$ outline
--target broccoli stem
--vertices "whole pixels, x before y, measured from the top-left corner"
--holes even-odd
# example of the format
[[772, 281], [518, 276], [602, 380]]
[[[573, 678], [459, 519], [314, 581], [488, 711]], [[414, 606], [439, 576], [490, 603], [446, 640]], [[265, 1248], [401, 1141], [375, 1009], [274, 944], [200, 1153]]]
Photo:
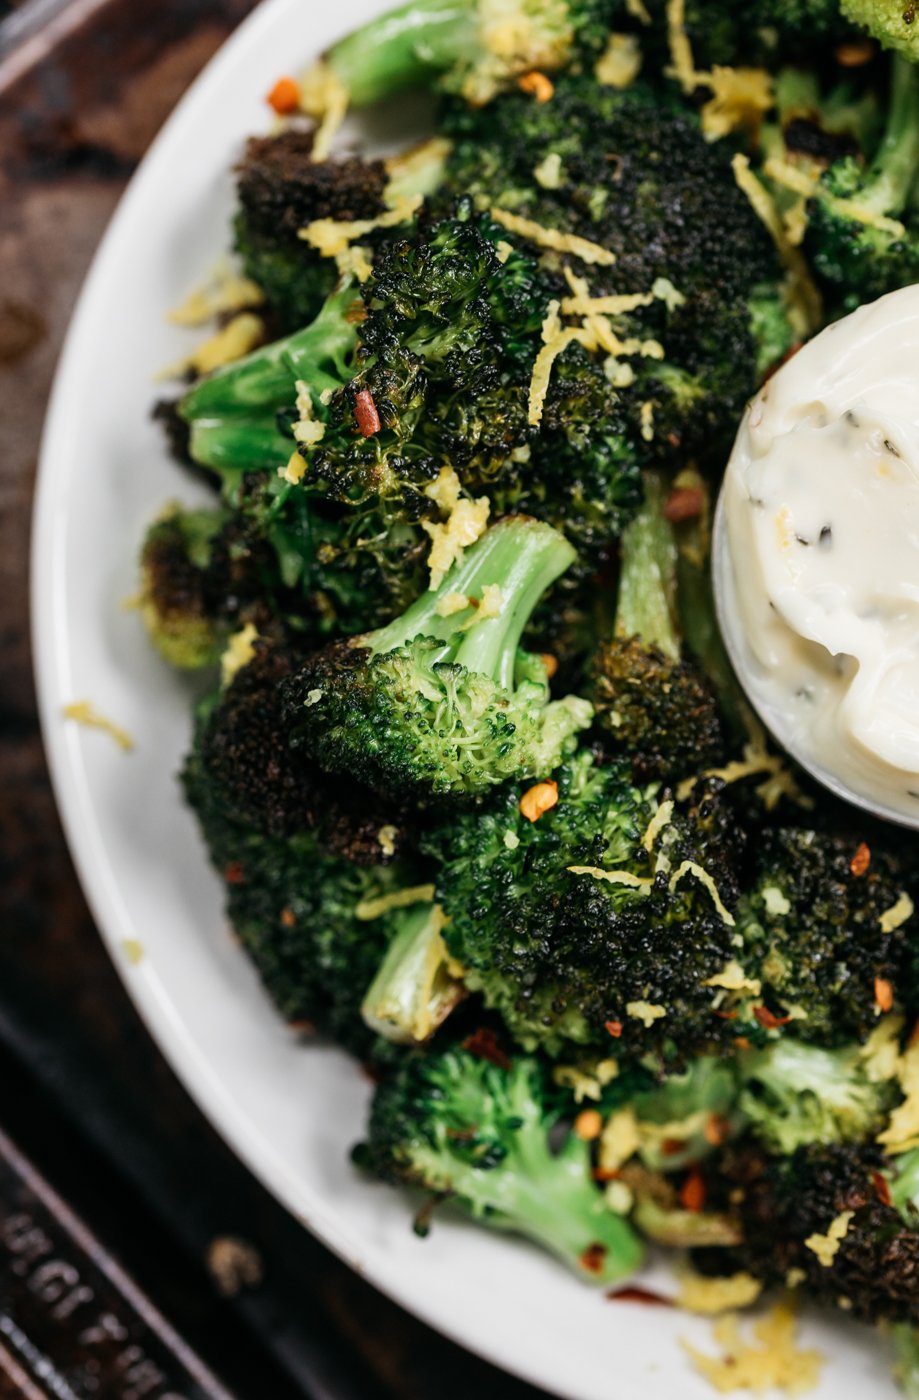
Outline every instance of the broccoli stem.
[[439, 905], [424, 904], [404, 911], [399, 921], [399, 929], [362, 1003], [361, 1014], [366, 1026], [395, 1044], [423, 1044], [432, 1036], [465, 994], [463, 986], [447, 969], [447, 951], [441, 935], [445, 920]]
[[[492, 527], [471, 547], [437, 587], [422, 595], [399, 619], [362, 639], [375, 656], [406, 645], [418, 636], [434, 637], [445, 643], [439, 660], [465, 666], [468, 670], [489, 676], [508, 691], [514, 689], [517, 651], [524, 628], [541, 595], [573, 562], [576, 553], [562, 534], [550, 526], [528, 517], [511, 517]], [[439, 609], [449, 594], [481, 601], [486, 586], [496, 585], [502, 590], [498, 615], [476, 620], [476, 606], [465, 606], [443, 617]]]
[[919, 1331], [908, 1324], [902, 1323], [894, 1326], [891, 1330], [896, 1356], [895, 1374], [900, 1388], [906, 1400], [919, 1400]]
[[919, 68], [907, 59], [895, 57], [892, 64], [891, 95], [887, 125], [873, 162], [871, 176], [864, 189], [853, 202], [869, 208], [875, 213], [896, 216], [905, 209], [919, 172]]
[[326, 64], [348, 93], [351, 106], [363, 107], [390, 95], [420, 84], [457, 63], [473, 59], [477, 52], [477, 0], [410, 0], [406, 4], [381, 16], [358, 29], [331, 48], [326, 55]]
[[625, 640], [637, 637], [645, 648], [655, 647], [676, 662], [680, 657], [680, 644], [676, 621], [676, 575], [677, 551], [673, 530], [663, 513], [665, 494], [663, 482], [655, 473], [646, 473], [645, 478], [645, 498], [642, 507], [623, 533], [621, 547], [621, 571], [615, 629], [616, 636]]
[[268, 465], [284, 465], [295, 448], [295, 442], [278, 431], [272, 418], [262, 420], [240, 416], [195, 419], [190, 426], [189, 453], [195, 461], [218, 472], [238, 472]]
[[349, 361], [357, 342], [356, 324], [348, 318], [356, 299], [354, 283], [348, 278], [328, 299], [319, 314], [311, 324], [292, 335], [253, 352], [244, 358], [212, 374], [191, 388], [181, 401], [180, 412], [191, 423], [202, 417], [219, 418], [256, 409], [292, 407], [298, 381], [306, 382], [316, 396], [327, 388], [337, 389], [351, 377]]

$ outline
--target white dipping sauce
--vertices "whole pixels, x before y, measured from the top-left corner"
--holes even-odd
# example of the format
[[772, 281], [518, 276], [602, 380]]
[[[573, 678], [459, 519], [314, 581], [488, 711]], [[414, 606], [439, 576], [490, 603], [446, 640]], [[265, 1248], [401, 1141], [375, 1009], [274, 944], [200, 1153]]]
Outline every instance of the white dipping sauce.
[[719, 588], [724, 625], [750, 695], [777, 737], [806, 764], [811, 762], [863, 799], [909, 821], [919, 821], [919, 285], [889, 295], [827, 328], [793, 357], [762, 389], [746, 411], [726, 474], [721, 509], [732, 586]]

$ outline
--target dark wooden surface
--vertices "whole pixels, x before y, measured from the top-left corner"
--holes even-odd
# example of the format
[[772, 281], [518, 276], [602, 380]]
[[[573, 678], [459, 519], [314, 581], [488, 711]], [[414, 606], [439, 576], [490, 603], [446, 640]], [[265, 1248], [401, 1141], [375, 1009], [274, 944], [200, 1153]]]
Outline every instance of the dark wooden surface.
[[[41, 421], [58, 351], [83, 275], [125, 182], [176, 99], [250, 5], [249, 0], [71, 0], [85, 23], [43, 45], [42, 31], [28, 39], [30, 68], [4, 83], [23, 54], [3, 54], [0, 24], [0, 778], [0, 1127], [12, 1136], [146, 1291], [171, 1323], [241, 1400], [385, 1400], [540, 1400], [537, 1393], [476, 1360], [403, 1313], [331, 1256], [265, 1193], [214, 1134], [185, 1094], [147, 1036], [108, 960], [77, 885], [57, 820], [37, 726], [28, 637], [27, 563], [30, 510]], [[211, 1270], [215, 1242], [231, 1260], [257, 1258], [260, 1283], [225, 1277], [222, 1293]], [[1, 1375], [0, 1395], [18, 1392]], [[0, 1177], [0, 1191], [12, 1192], [11, 1177]]]

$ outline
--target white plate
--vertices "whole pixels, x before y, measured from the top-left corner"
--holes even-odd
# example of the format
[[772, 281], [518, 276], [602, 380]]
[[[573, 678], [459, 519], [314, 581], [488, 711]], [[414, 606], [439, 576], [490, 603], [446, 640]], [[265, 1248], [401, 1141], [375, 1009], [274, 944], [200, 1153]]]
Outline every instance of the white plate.
[[[377, 0], [349, 0], [337, 6], [302, 0], [266, 0], [226, 45], [177, 108], [123, 198], [88, 277], [61, 359], [43, 444], [34, 536], [34, 635], [44, 733], [60, 808], [84, 887], [115, 963], [154, 1037], [200, 1106], [248, 1166], [291, 1212], [366, 1277], [413, 1312], [482, 1356], [572, 1400], [710, 1400], [712, 1390], [691, 1371], [679, 1338], [709, 1343], [710, 1327], [673, 1311], [606, 1301], [533, 1248], [444, 1217], [424, 1242], [410, 1232], [411, 1206], [398, 1193], [362, 1179], [348, 1163], [348, 1150], [361, 1135], [369, 1089], [359, 1070], [339, 1051], [298, 1042], [275, 1016], [245, 958], [226, 933], [219, 888], [174, 778], [188, 737], [190, 687], [152, 654], [136, 614], [122, 607], [136, 587], [135, 558], [143, 527], [169, 498], [194, 499], [194, 491], [167, 459], [160, 434], [149, 421], [153, 372], [180, 356], [188, 335], [166, 325], [163, 313], [197, 283], [227, 242], [232, 167], [247, 134], [268, 129], [264, 95], [278, 75], [299, 68], [334, 38], [386, 5]], [[828, 1355], [820, 1395], [837, 1400], [894, 1397], [887, 1352], [869, 1330], [817, 1319], [804, 1332]], [[63, 720], [63, 705], [85, 698], [135, 736], [136, 750], [125, 756], [106, 735]], [[127, 954], [133, 941], [144, 950], [136, 965]]]

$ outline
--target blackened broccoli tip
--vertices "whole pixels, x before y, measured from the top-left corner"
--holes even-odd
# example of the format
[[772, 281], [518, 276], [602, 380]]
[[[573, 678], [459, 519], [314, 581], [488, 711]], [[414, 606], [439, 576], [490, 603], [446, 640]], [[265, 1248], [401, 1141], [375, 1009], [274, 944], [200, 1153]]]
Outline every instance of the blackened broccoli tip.
[[359, 28], [330, 49], [316, 75], [314, 107], [318, 115], [323, 109], [329, 73], [354, 107], [363, 107], [413, 86], [435, 86], [458, 93], [475, 106], [482, 105], [506, 87], [534, 72], [545, 75], [561, 69], [576, 57], [602, 51], [617, 5], [607, 0], [516, 0], [496, 14], [485, 0], [415, 0]]
[[886, 1158], [871, 1144], [814, 1145], [784, 1157], [771, 1158], [761, 1149], [747, 1146], [732, 1150], [705, 1168], [710, 1204], [732, 1209], [743, 1233], [743, 1243], [734, 1250], [696, 1250], [696, 1263], [704, 1270], [722, 1274], [745, 1269], [768, 1285], [786, 1286], [790, 1276], [815, 1301], [845, 1308], [849, 1315], [867, 1321], [919, 1324], [919, 1214], [914, 1197], [897, 1205], [895, 1198], [900, 1174], [907, 1174], [913, 1185], [913, 1164], [900, 1158]]
[[179, 669], [200, 669], [219, 659], [224, 633], [221, 628], [209, 576], [213, 542], [223, 523], [221, 512], [213, 510], [175, 510], [152, 524], [147, 531], [141, 551], [139, 609], [151, 640], [165, 660]]
[[[907, 962], [915, 924], [896, 860], [881, 850], [846, 838], [793, 828], [779, 828], [761, 834], [755, 846], [755, 874], [739, 905], [737, 927], [742, 940], [736, 955], [751, 981], [758, 985], [753, 1014], [769, 1027], [780, 1025], [799, 1040], [829, 1047], [865, 1042], [876, 1024], [880, 997], [886, 1010], [902, 1007], [908, 991]], [[739, 1019], [752, 1008], [749, 997], [735, 1010]], [[749, 1033], [757, 1036], [756, 1025], [751, 1022]]]
[[893, 60], [887, 126], [868, 167], [851, 155], [836, 161], [826, 170], [809, 205], [805, 248], [818, 275], [841, 295], [844, 307], [861, 304], [919, 279], [919, 232], [912, 226], [908, 207], [919, 173], [919, 67], [899, 56]]
[[831, 1050], [797, 1041], [786, 1033], [762, 1051], [748, 1053], [740, 1058], [743, 1087], [738, 1104], [754, 1135], [771, 1153], [788, 1155], [804, 1145], [870, 1141], [883, 1126], [897, 1094], [892, 1082], [871, 1077], [858, 1045]]
[[341, 789], [301, 752], [290, 748], [283, 724], [281, 685], [296, 669], [303, 657], [289, 645], [260, 639], [254, 643], [254, 657], [237, 671], [227, 686], [203, 704], [196, 726], [193, 752], [201, 777], [231, 820], [267, 837], [282, 837], [311, 832], [322, 851], [365, 867], [386, 865], [411, 842], [411, 823], [402, 809], [357, 786]]
[[640, 779], [677, 778], [715, 766], [724, 756], [725, 742], [715, 694], [705, 675], [692, 660], [683, 657], [677, 618], [677, 547], [673, 529], [666, 515], [666, 487], [659, 477], [649, 472], [645, 477], [645, 503], [624, 532], [621, 543], [621, 568], [614, 636], [600, 647], [592, 660], [592, 697], [600, 730], [616, 752], [630, 756]]
[[609, 1285], [632, 1274], [641, 1264], [642, 1246], [626, 1219], [611, 1211], [593, 1180], [589, 1145], [569, 1130], [559, 1146], [556, 1141], [558, 1114], [541, 1064], [523, 1056], [500, 1066], [457, 1047], [442, 1052], [410, 1057], [375, 1093], [366, 1141], [355, 1155], [359, 1164], [388, 1182], [415, 1186], [436, 1197], [443, 1197], [493, 1228], [524, 1234], [547, 1248], [588, 1281]]
[[285, 686], [287, 721], [292, 734], [328, 772], [350, 775], [390, 797], [429, 802], [438, 798], [481, 798], [493, 785], [515, 779], [548, 776], [593, 717], [589, 703], [574, 696], [550, 703], [544, 665], [518, 649], [523, 628], [542, 594], [573, 561], [573, 549], [557, 531], [537, 520], [509, 517], [488, 530], [439, 582], [390, 625], [349, 643], [335, 644], [311, 658]]
[[465, 985], [501, 1015], [511, 1034], [526, 1050], [542, 1049], [556, 1056], [572, 1044], [598, 1046], [625, 1063], [646, 1057], [673, 1070], [686, 1066], [687, 1058], [716, 1043], [731, 1044], [735, 1033], [716, 1013], [718, 994], [711, 982], [733, 956], [736, 844], [733, 818], [709, 792], [680, 809], [656, 789], [636, 789], [626, 762], [599, 767], [586, 750], [565, 763], [555, 775], [556, 800], [540, 813], [518, 785], [496, 796], [484, 810], [459, 813], [423, 835], [423, 848], [438, 862], [437, 893], [449, 920], [443, 935], [451, 953], [463, 967]]
[[919, 62], [919, 15], [910, 0], [840, 0], [840, 8], [849, 21], [867, 31], [886, 48], [895, 50], [913, 63]]
[[313, 159], [314, 134], [291, 126], [272, 136], [251, 138], [237, 170], [238, 211], [234, 223], [235, 246], [246, 274], [265, 292], [266, 306], [283, 330], [291, 332], [312, 320], [334, 287], [338, 275], [334, 260], [326, 259], [300, 239], [299, 230], [319, 219], [342, 221], [373, 220], [384, 212], [387, 174], [383, 161], [350, 157], [332, 160]]

